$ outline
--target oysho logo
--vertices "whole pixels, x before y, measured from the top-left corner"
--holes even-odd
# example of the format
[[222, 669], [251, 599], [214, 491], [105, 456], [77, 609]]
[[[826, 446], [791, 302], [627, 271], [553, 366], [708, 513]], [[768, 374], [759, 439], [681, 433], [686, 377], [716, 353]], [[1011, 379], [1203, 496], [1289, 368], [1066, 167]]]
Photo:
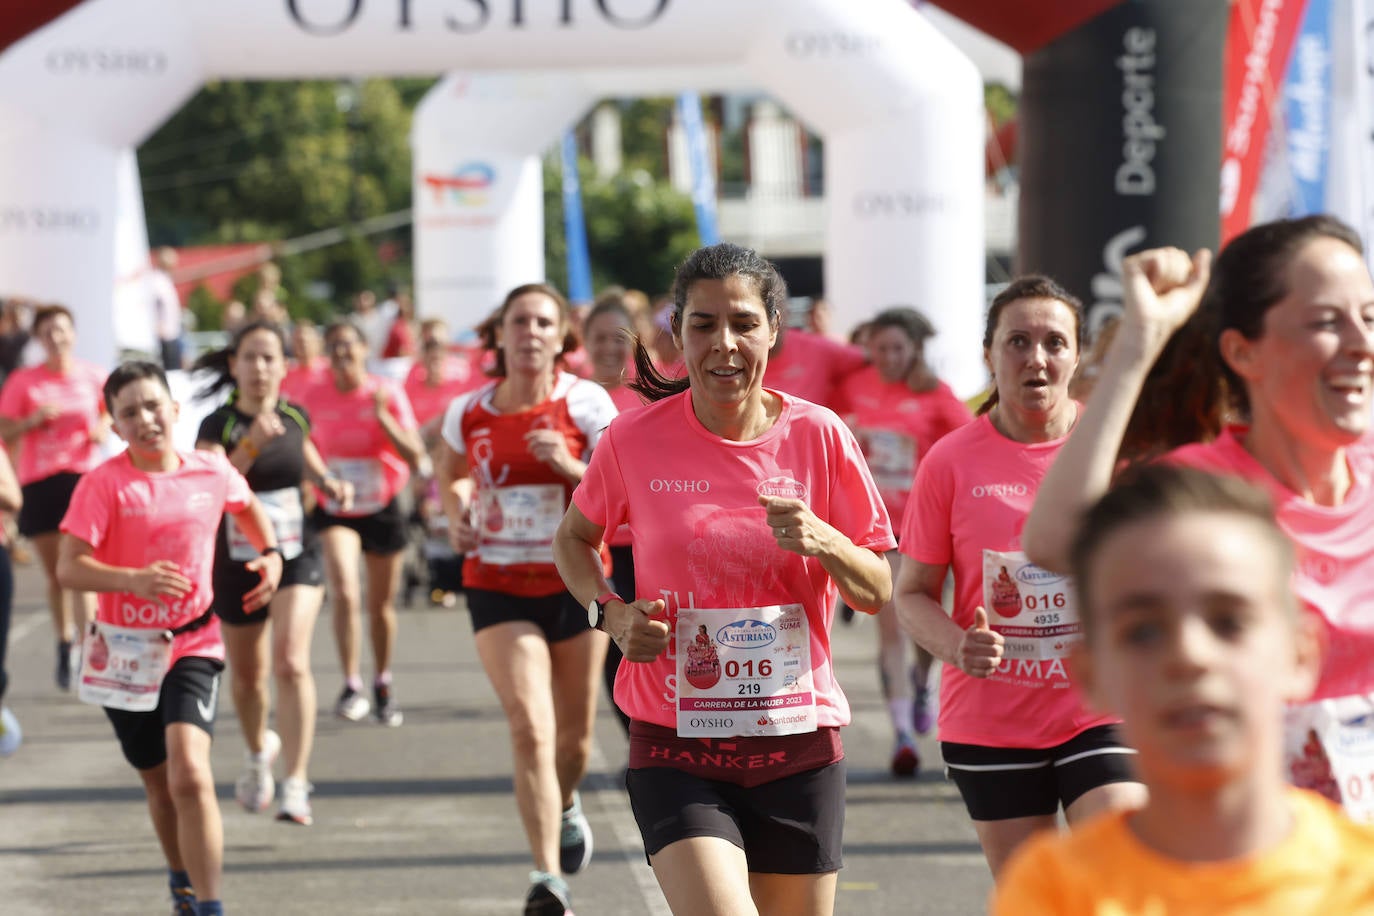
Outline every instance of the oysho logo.
[[[527, 27], [524, 0], [407, 0], [373, 0], [373, 6], [389, 6], [395, 10], [395, 27], [401, 31], [413, 31], [415, 27], [414, 14], [433, 11], [442, 14], [442, 26], [447, 31], [465, 33], [481, 31], [491, 25], [503, 23], [513, 30]], [[590, 16], [614, 27], [630, 30], [645, 28], [660, 20], [672, 0], [561, 0], [557, 5], [559, 17], [551, 22], [563, 27], [571, 27]], [[367, 0], [285, 0], [286, 12], [300, 29], [312, 35], [327, 36], [340, 34], [351, 28], [364, 13]], [[530, 4], [536, 8], [545, 8], [554, 4]]]
[[806, 485], [790, 477], [782, 476], [777, 476], [762, 481], [758, 486], [756, 492], [762, 496], [779, 498], [806, 499], [808, 492]]
[[789, 56], [805, 59], [821, 59], [852, 58], [865, 56], [881, 49], [882, 39], [876, 35], [830, 31], [794, 31], [787, 34], [784, 40], [784, 47]]
[[433, 192], [435, 204], [442, 205], [446, 199], [461, 207], [483, 207], [489, 202], [490, 192], [496, 177], [495, 169], [491, 165], [481, 162], [469, 162], [461, 165], [450, 175], [435, 173], [422, 174], [422, 183]]
[[971, 490], [971, 494], [974, 498], [995, 497], [1020, 497], [1028, 494], [1028, 488], [1023, 484], [994, 483], [983, 485], [976, 485]]
[[162, 75], [167, 69], [169, 61], [165, 52], [153, 49], [76, 48], [54, 48], [45, 56], [45, 67], [49, 72], [61, 74], [86, 74], [91, 73], [127, 75], [141, 77]]
[[88, 234], [97, 231], [100, 225], [100, 214], [95, 208], [73, 209], [64, 209], [56, 207], [7, 207], [0, 210], [0, 233], [24, 234], [29, 233], [52, 233], [67, 232], [79, 234]]
[[725, 717], [694, 717], [689, 720], [689, 725], [694, 728], [710, 728], [714, 729], [725, 728], [731, 728], [734, 724], [733, 718]]
[[711, 486], [710, 481], [703, 479], [698, 480], [680, 479], [650, 479], [649, 488], [652, 493], [709, 493]]
[[716, 640], [721, 646], [749, 649], [766, 647], [776, 640], [776, 632], [773, 626], [762, 621], [754, 619], [747, 619], [732, 622], [721, 627], [716, 634]]
[[945, 211], [947, 204], [946, 198], [933, 192], [913, 190], [897, 190], [893, 191], [860, 191], [855, 194], [852, 205], [855, 214], [861, 218], [904, 217], [920, 216]]

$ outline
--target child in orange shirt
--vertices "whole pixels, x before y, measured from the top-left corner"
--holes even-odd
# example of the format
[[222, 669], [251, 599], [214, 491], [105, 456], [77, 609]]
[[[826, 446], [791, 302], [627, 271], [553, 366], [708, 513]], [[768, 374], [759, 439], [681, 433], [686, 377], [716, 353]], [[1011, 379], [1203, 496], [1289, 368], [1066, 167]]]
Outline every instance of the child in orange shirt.
[[1009, 865], [992, 904], [993, 916], [1104, 914], [1208, 914], [1374, 914], [1374, 831], [1349, 822], [1335, 805], [1284, 783], [1282, 715], [1286, 702], [1303, 698], [1316, 685], [1320, 653], [1315, 632], [1300, 616], [1290, 587], [1294, 549], [1275, 523], [1267, 497], [1238, 480], [1189, 469], [1152, 465], [1111, 491], [1086, 514], [1071, 553], [1086, 635], [1074, 659], [1074, 674], [1092, 703], [1123, 718], [1122, 734], [1138, 751], [1136, 766], [1151, 795], [1144, 809], [1106, 814], [1064, 835], [1047, 835], [1026, 845]]

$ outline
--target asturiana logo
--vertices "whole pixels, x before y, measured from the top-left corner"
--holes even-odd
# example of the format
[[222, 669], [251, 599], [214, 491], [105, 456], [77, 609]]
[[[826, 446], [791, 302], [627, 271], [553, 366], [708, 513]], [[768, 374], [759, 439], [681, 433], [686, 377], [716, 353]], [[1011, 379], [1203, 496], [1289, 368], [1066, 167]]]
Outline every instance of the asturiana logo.
[[1016, 571], [1015, 578], [1026, 585], [1049, 585], [1063, 581], [1066, 576], [1032, 565], [1026, 565]]
[[495, 169], [490, 164], [479, 162], [468, 162], [458, 167], [451, 176], [429, 172], [422, 176], [423, 183], [434, 192], [435, 204], [442, 204], [445, 199], [445, 192], [450, 193], [453, 201], [460, 206], [483, 206], [488, 203], [489, 193], [496, 177]]
[[781, 498], [806, 499], [808, 492], [806, 485], [799, 481], [787, 476], [776, 476], [767, 479], [758, 484], [757, 493], [762, 496]]
[[776, 632], [773, 626], [762, 621], [754, 619], [745, 619], [726, 624], [717, 631], [716, 640], [722, 646], [747, 649], [767, 647], [776, 640]]

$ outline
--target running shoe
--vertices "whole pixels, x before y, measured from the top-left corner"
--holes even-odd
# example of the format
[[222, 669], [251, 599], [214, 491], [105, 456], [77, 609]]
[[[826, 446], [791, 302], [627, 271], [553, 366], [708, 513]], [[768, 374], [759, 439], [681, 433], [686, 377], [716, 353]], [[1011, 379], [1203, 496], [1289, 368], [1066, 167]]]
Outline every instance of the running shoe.
[[390, 685], [382, 684], [374, 684], [374, 711], [375, 717], [380, 724], [390, 727], [399, 727], [403, 722], [403, 715], [396, 704], [391, 694]]
[[62, 641], [57, 644], [57, 654], [55, 674], [55, 682], [58, 690], [65, 692], [70, 690], [72, 685], [72, 642]]
[[192, 887], [177, 887], [171, 889], [172, 905], [171, 916], [197, 916], [197, 899]]
[[917, 688], [913, 712], [913, 725], [917, 734], [922, 735], [928, 734], [934, 725], [935, 720], [931, 692], [929, 688], [923, 686]]
[[335, 710], [337, 717], [356, 722], [360, 721], [367, 716], [371, 709], [371, 705], [367, 698], [350, 687], [345, 686], [337, 702]]
[[268, 729], [265, 733], [261, 754], [246, 753], [246, 770], [236, 783], [236, 799], [248, 813], [257, 813], [266, 809], [271, 803], [275, 794], [275, 784], [272, 772], [272, 767], [281, 749], [280, 737], [272, 730]]
[[0, 757], [7, 757], [13, 754], [22, 744], [22, 730], [19, 722], [12, 712], [8, 707], [0, 707]]
[[560, 877], [546, 872], [532, 871], [530, 875], [532, 886], [527, 896], [523, 916], [573, 916], [570, 904], [570, 895], [567, 883]]
[[920, 757], [913, 738], [907, 734], [898, 734], [891, 762], [891, 771], [894, 776], [906, 778], [914, 776], [920, 765]]
[[593, 851], [593, 838], [590, 826], [582, 810], [579, 793], [574, 791], [572, 805], [562, 812], [560, 839], [560, 867], [564, 874], [575, 874], [581, 871], [590, 861]]
[[312, 811], [309, 796], [314, 787], [304, 778], [288, 777], [281, 782], [281, 801], [276, 820], [290, 822], [303, 826], [311, 826], [313, 822]]

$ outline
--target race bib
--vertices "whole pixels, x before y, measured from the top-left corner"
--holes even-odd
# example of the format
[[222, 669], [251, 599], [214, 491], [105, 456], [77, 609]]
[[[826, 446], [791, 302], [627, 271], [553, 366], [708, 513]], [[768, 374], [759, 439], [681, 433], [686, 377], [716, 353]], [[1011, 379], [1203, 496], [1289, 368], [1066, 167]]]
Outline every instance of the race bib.
[[1005, 552], [983, 550], [983, 600], [991, 628], [1004, 637], [1004, 657], [1010, 660], [1049, 661], [1066, 658], [1072, 644], [1081, 639], [1081, 626], [1071, 579], [1036, 566], [1021, 551]]
[[866, 456], [871, 475], [879, 490], [905, 492], [911, 489], [916, 468], [916, 444], [914, 439], [897, 431], [880, 429], [865, 429], [860, 431], [859, 436], [866, 446]]
[[[300, 555], [303, 548], [304, 513], [299, 488], [289, 487], [278, 490], [255, 493], [271, 521], [284, 560], [290, 560]], [[229, 556], [232, 560], [246, 562], [257, 558], [261, 554], [251, 543], [231, 515], [225, 514]]]
[[1322, 700], [1290, 707], [1285, 714], [1285, 757], [1290, 780], [1296, 786], [1314, 791], [1341, 805], [1349, 817], [1362, 823], [1374, 823], [1374, 693]]
[[677, 734], [682, 737], [774, 736], [814, 732], [818, 726], [809, 651], [809, 624], [802, 604], [747, 609], [680, 609], [676, 626], [677, 654]]
[[324, 501], [325, 511], [330, 514], [357, 517], [371, 515], [383, 510], [389, 501], [386, 497], [386, 482], [382, 463], [376, 459], [363, 458], [351, 459], [335, 458], [329, 460], [328, 466], [332, 475], [352, 484], [354, 491], [353, 504], [345, 513], [340, 504], [326, 495]]
[[147, 712], [158, 706], [161, 684], [170, 666], [173, 636], [170, 631], [163, 629], [131, 629], [94, 621], [88, 629], [83, 642], [82, 666], [79, 680], [78, 697], [83, 703], [135, 712]]
[[553, 564], [552, 541], [565, 512], [564, 498], [565, 490], [561, 484], [531, 484], [500, 487], [481, 491], [475, 504], [478, 508], [477, 527], [480, 539], [477, 552], [482, 562], [490, 565]]

